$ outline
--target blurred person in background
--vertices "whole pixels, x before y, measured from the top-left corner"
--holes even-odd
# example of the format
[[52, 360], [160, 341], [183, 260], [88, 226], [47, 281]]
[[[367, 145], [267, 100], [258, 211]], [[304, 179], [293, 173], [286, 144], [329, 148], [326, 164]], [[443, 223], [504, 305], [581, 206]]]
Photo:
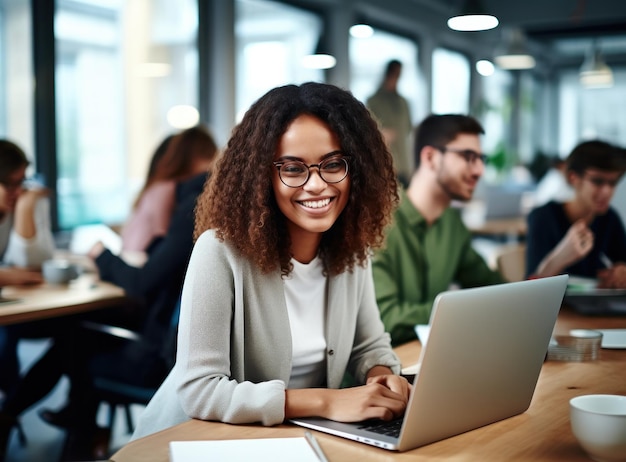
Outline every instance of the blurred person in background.
[[[201, 126], [177, 135], [188, 141], [188, 134], [204, 148], [191, 149], [196, 143], [186, 145], [190, 152], [182, 152], [183, 143], [159, 161], [184, 165], [175, 184], [175, 203], [167, 231], [163, 236], [155, 237], [146, 251], [147, 259], [141, 267], [131, 265], [104, 247], [101, 242], [94, 244], [88, 255], [93, 261], [101, 279], [120, 286], [134, 302], [121, 309], [107, 310], [82, 316], [67, 326], [62, 334], [54, 336], [52, 345], [24, 375], [7, 397], [0, 412], [0, 458], [6, 451], [6, 443], [13, 428], [18, 426], [20, 414], [47, 395], [65, 373], [70, 379], [70, 389], [67, 403], [58, 411], [40, 409], [42, 419], [53, 425], [79, 432], [84, 458], [102, 458], [101, 450], [105, 450], [93, 436], [101, 430], [97, 427], [96, 415], [99, 402], [94, 395], [92, 372], [96, 369], [100, 376], [118, 378], [139, 386], [156, 386], [164, 378], [170, 367], [164, 354], [168, 341], [173, 316], [177, 308], [183, 279], [193, 244], [194, 210], [196, 201], [210, 173], [217, 154], [212, 136]], [[106, 339], [80, 326], [85, 319], [127, 328], [139, 332], [141, 341], [120, 344], [118, 340]], [[177, 146], [175, 136], [167, 147]], [[71, 327], [71, 336], [65, 332]], [[91, 442], [99, 444], [90, 448]]]
[[493, 271], [472, 246], [472, 235], [463, 222], [459, 210], [450, 206], [453, 200], [467, 202], [471, 199], [483, 173], [487, 157], [481, 150], [480, 136], [484, 131], [479, 122], [471, 117], [459, 114], [429, 115], [416, 129], [414, 152], [416, 169], [406, 190], [401, 193], [401, 203], [394, 215], [394, 221], [387, 231], [385, 247], [376, 252], [373, 261], [373, 273], [377, 300], [382, 319], [395, 346], [416, 339], [415, 324], [428, 324], [435, 297], [455, 283], [463, 287], [473, 287], [505, 282], [497, 271]]
[[402, 63], [397, 60], [390, 60], [386, 66], [382, 81], [376, 92], [367, 99], [366, 105], [377, 120], [382, 134], [392, 154], [397, 175], [403, 186], [407, 186], [412, 172], [411, 168], [409, 148], [409, 140], [412, 128], [411, 115], [408, 102], [403, 96], [398, 93], [397, 86], [402, 72]]
[[[30, 163], [22, 149], [13, 142], [3, 139], [0, 142], [0, 259], [3, 267], [0, 271], [0, 285], [17, 285], [43, 282], [39, 271], [42, 262], [52, 257], [55, 249], [50, 220], [49, 191], [41, 186], [25, 187], [26, 171]], [[6, 396], [15, 385], [19, 377], [19, 365], [17, 351], [17, 336], [10, 333], [8, 327], [0, 326], [0, 396]]]
[[49, 191], [41, 186], [25, 187], [26, 170], [30, 163], [22, 149], [11, 141], [5, 140], [0, 140], [0, 184], [3, 188], [3, 209], [0, 218], [0, 255], [3, 264], [15, 266], [39, 269], [42, 262], [52, 257], [55, 247], [50, 220]]
[[213, 159], [217, 154], [218, 149], [213, 139], [204, 127], [196, 126], [185, 130], [174, 136], [167, 137], [160, 145], [153, 156], [144, 185], [135, 201], [132, 212], [121, 231], [122, 243], [122, 251], [126, 259], [140, 264], [144, 263], [147, 256], [147, 251], [154, 242], [165, 235], [169, 225], [175, 203], [175, 192], [177, 183], [194, 175], [198, 170], [198, 164], [203, 162], [205, 158]]
[[528, 226], [526, 256], [527, 276], [532, 277], [545, 277], [564, 273], [598, 279], [598, 286], [605, 288], [626, 288], [626, 232], [620, 218], [610, 204], [616, 188], [626, 169], [626, 155], [623, 149], [601, 140], [594, 140], [579, 143], [566, 158], [566, 178], [574, 193], [573, 199], [563, 202], [551, 201], [531, 212], [528, 217]]

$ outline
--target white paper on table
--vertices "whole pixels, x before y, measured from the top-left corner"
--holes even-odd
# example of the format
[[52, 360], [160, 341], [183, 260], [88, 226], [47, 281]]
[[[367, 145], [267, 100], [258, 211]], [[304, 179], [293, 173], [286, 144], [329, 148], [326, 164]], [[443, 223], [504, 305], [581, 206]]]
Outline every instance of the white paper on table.
[[227, 462], [240, 461], [269, 462], [318, 462], [316, 454], [304, 437], [294, 437], [290, 438], [278, 438], [202, 441], [170, 441], [170, 462]]
[[[426, 345], [430, 331], [430, 325], [419, 324], [414, 327], [417, 336], [422, 346], [422, 349]], [[416, 375], [419, 373], [421, 366], [421, 362], [418, 361], [417, 363], [413, 364], [402, 369], [401, 373], [404, 375]]]
[[603, 335], [601, 347], [608, 349], [626, 349], [626, 329], [595, 329], [603, 333]]

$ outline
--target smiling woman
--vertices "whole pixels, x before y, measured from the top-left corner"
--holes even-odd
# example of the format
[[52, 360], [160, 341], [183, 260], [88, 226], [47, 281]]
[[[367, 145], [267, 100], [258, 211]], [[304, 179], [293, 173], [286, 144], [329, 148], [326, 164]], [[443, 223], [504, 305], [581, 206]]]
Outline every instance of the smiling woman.
[[[134, 437], [142, 436], [192, 418], [237, 423], [261, 422], [271, 426], [290, 418], [317, 415], [345, 422], [377, 417], [386, 421], [404, 412], [409, 392], [408, 382], [398, 375], [400, 365], [382, 325], [375, 300], [369, 260], [371, 249], [381, 245], [383, 231], [398, 200], [393, 160], [368, 110], [349, 93], [331, 85], [307, 83], [300, 86], [290, 85], [271, 90], [252, 106], [239, 124], [198, 202], [196, 213], [196, 242], [182, 292], [177, 363], [145, 411]], [[339, 389], [347, 371], [361, 386]]]

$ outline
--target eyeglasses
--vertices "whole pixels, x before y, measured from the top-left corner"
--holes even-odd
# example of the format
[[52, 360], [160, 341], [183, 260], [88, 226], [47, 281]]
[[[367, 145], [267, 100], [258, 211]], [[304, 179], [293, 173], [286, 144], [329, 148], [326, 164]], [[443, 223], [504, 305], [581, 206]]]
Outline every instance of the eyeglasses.
[[309, 165], [297, 160], [293, 160], [273, 162], [277, 169], [281, 182], [287, 186], [293, 188], [297, 188], [305, 185], [310, 177], [310, 168], [317, 168], [320, 177], [328, 184], [333, 184], [341, 182], [348, 174], [348, 162], [349, 156], [334, 156], [324, 160], [318, 164], [313, 164]]
[[7, 190], [13, 190], [13, 191], [23, 187], [26, 180], [27, 179], [23, 178], [17, 181], [1, 180], [0, 179], [0, 184], [4, 186]]
[[592, 177], [585, 177], [583, 178], [590, 182], [594, 186], [598, 188], [602, 188], [604, 186], [608, 186], [611, 188], [615, 188], [619, 182], [620, 178], [616, 179], [605, 179], [605, 178], [590, 176]]
[[439, 150], [443, 153], [448, 152], [452, 152], [457, 154], [464, 158], [468, 164], [473, 165], [477, 160], [481, 161], [483, 165], [487, 163], [488, 157], [486, 154], [480, 153], [470, 149], [456, 149], [454, 148], [434, 146], [435, 148]]

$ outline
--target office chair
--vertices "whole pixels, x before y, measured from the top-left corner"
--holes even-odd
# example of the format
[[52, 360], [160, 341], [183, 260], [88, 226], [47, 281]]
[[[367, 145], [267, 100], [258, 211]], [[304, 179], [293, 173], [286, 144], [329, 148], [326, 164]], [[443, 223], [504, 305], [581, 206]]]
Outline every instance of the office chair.
[[502, 275], [507, 281], [512, 282], [521, 281], [525, 279], [526, 264], [525, 259], [525, 252], [526, 248], [525, 243], [504, 247], [498, 254], [496, 258], [496, 264], [498, 269]]
[[[132, 404], [147, 405], [150, 400], [173, 365], [175, 360], [176, 338], [180, 306], [180, 301], [172, 312], [170, 323], [160, 350], [152, 355], [154, 366], [146, 376], [141, 381], [134, 377], [128, 377], [112, 376], [106, 373], [106, 369], [93, 368], [92, 375], [96, 399], [108, 406], [107, 428], [111, 430], [115, 421], [117, 409], [122, 406], [125, 414], [127, 432], [131, 433], [135, 430], [131, 410]], [[127, 343], [126, 348], [132, 343], [140, 347], [145, 335], [138, 332], [120, 327], [102, 324], [90, 321], [83, 321], [83, 327], [123, 340]], [[118, 358], [123, 361], [124, 357]]]

